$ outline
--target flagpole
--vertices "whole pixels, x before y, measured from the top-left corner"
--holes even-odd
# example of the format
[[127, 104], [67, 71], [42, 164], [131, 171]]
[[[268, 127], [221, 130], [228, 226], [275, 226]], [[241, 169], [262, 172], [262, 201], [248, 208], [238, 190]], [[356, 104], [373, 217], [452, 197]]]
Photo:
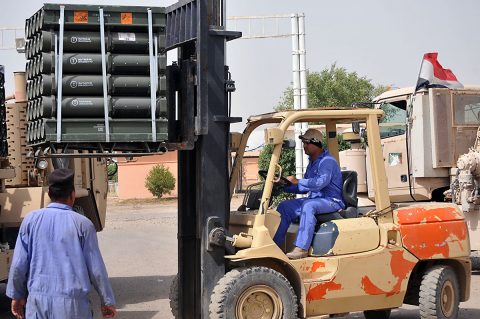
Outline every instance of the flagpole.
[[417, 81], [416, 81], [413, 93], [412, 97], [413, 95], [414, 97], [417, 91], [417, 87], [420, 76], [422, 70], [423, 62], [425, 57], [425, 53], [422, 57], [421, 63], [417, 77]]
[[423, 63], [425, 57], [425, 53], [422, 58], [421, 63], [417, 77], [417, 81], [416, 81], [413, 93], [409, 103], [406, 108], [406, 141], [407, 163], [407, 169], [409, 189], [409, 193], [411, 198], [412, 198], [413, 202], [417, 201], [413, 195], [412, 188], [411, 176], [410, 167], [411, 167], [410, 156], [408, 155], [411, 148], [411, 140], [409, 137], [411, 128], [412, 120], [411, 116], [413, 108], [413, 103], [415, 99], [417, 90], [418, 83], [422, 69]]

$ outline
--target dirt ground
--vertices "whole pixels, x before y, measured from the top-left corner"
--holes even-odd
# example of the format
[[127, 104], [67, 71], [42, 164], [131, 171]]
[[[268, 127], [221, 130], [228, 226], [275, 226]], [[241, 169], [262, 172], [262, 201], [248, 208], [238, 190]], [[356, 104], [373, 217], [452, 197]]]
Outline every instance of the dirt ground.
[[[166, 319], [173, 318], [170, 312], [168, 296], [170, 284], [177, 271], [177, 230], [176, 226], [177, 216], [177, 208], [176, 201], [170, 200], [160, 202], [132, 202], [122, 203], [114, 199], [109, 199], [106, 226], [104, 230], [98, 234], [101, 249], [106, 264], [117, 301], [118, 319]], [[469, 301], [461, 304], [460, 319], [480, 319], [480, 273], [475, 273], [472, 278], [472, 293]], [[419, 318], [419, 312], [416, 307], [406, 306], [392, 312], [391, 319], [410, 319]], [[0, 285], [0, 319], [8, 319], [13, 318], [9, 313], [9, 299], [4, 296], [5, 285]], [[93, 292], [92, 302], [95, 313], [95, 318], [100, 318], [98, 297]], [[349, 314], [345, 318], [364, 318], [361, 313]], [[232, 207], [236, 207], [241, 203], [238, 198]]]

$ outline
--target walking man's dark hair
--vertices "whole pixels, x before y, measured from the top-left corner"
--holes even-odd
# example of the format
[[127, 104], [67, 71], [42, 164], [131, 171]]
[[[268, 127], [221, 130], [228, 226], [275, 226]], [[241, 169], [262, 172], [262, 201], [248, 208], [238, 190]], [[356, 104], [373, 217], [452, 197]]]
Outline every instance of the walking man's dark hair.
[[48, 195], [52, 201], [60, 201], [68, 199], [74, 189], [74, 173], [72, 170], [64, 168], [54, 170], [49, 176], [48, 179], [49, 188]]

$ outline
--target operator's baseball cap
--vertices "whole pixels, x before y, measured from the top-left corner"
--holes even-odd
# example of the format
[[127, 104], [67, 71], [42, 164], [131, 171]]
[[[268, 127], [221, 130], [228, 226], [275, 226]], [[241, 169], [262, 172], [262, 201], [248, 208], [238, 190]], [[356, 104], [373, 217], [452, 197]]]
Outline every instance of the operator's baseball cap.
[[74, 173], [72, 170], [64, 168], [60, 168], [53, 171], [48, 177], [48, 182], [49, 188], [58, 189], [74, 189]]
[[314, 144], [320, 147], [322, 147], [323, 134], [318, 130], [316, 129], [308, 129], [305, 133], [305, 134], [299, 136], [299, 137], [302, 141]]

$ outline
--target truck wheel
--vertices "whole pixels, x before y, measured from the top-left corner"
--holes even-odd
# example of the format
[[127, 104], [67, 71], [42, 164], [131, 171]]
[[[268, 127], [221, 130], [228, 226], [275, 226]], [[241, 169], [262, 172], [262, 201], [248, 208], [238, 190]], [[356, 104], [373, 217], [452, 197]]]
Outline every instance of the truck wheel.
[[422, 279], [419, 296], [419, 301], [420, 315], [422, 319], [444, 319], [457, 318], [459, 307], [459, 287], [458, 280], [455, 273], [451, 267], [447, 266], [437, 266], [427, 270]]
[[374, 310], [364, 311], [364, 317], [367, 319], [387, 319], [389, 318], [391, 313], [391, 309], [384, 309], [382, 310]]
[[220, 279], [213, 291], [209, 311], [211, 319], [290, 319], [297, 318], [298, 305], [297, 304], [297, 297], [292, 287], [289, 282], [282, 274], [269, 268], [263, 267], [245, 268], [233, 269]]
[[170, 304], [171, 311], [174, 317], [174, 318], [178, 318], [179, 298], [179, 286], [178, 288], [179, 282], [179, 276], [180, 275], [176, 274], [172, 281], [170, 288], [169, 296]]
[[479, 271], [480, 269], [480, 251], [473, 251], [470, 257], [471, 259], [472, 270], [475, 271]]

